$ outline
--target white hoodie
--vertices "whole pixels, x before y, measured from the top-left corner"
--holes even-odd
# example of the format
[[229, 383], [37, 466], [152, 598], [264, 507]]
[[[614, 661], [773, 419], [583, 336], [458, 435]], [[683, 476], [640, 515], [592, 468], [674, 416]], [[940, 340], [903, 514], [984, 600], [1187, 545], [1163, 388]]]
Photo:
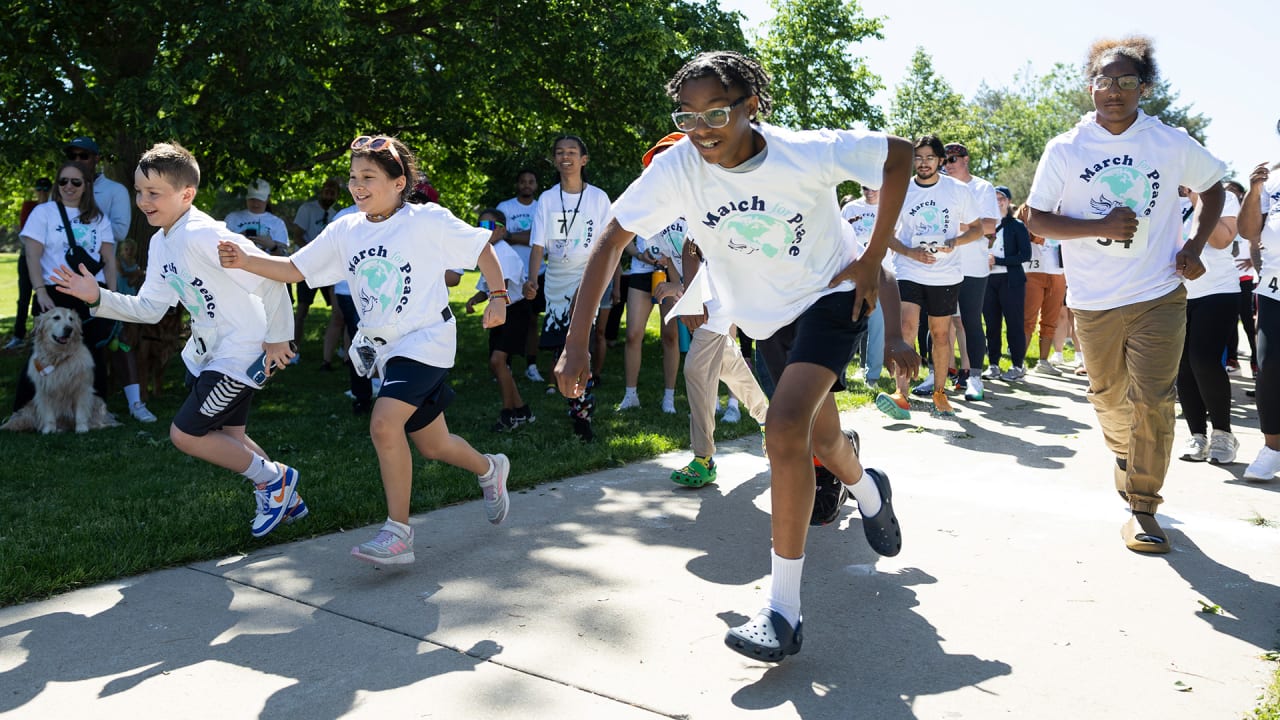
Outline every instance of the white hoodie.
[[1042, 156], [1028, 200], [1030, 207], [1045, 212], [1057, 212], [1067, 217], [1097, 219], [1106, 216], [1114, 206], [1126, 205], [1137, 213], [1141, 227], [1130, 242], [1088, 237], [1061, 241], [1068, 288], [1067, 305], [1079, 310], [1106, 310], [1155, 299], [1173, 291], [1183, 279], [1175, 273], [1175, 257], [1181, 245], [1181, 221], [1177, 188], [1181, 184], [1201, 193], [1225, 176], [1226, 166], [1180, 128], [1171, 127], [1139, 110], [1136, 122], [1121, 134], [1115, 136], [1095, 122], [1095, 113], [1087, 113], [1075, 127], [1050, 141]]

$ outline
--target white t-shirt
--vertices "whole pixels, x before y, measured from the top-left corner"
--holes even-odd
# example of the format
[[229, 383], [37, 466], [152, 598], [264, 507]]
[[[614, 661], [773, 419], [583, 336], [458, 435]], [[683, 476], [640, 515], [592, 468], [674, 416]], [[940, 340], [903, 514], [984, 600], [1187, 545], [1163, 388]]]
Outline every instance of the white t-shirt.
[[[531, 231], [534, 216], [538, 208], [538, 200], [534, 199], [527, 205], [521, 203], [518, 198], [514, 197], [499, 203], [496, 209], [503, 213], [506, 219], [506, 227], [509, 233], [515, 233]], [[524, 264], [527, 274], [531, 250], [531, 243], [521, 245], [511, 245], [512, 250], [517, 253]], [[545, 262], [543, 268], [538, 269], [539, 274], [545, 270]]]
[[594, 242], [604, 230], [610, 212], [610, 200], [604, 191], [587, 183], [582, 193], [562, 193], [559, 183], [540, 196], [531, 226], [531, 245], [541, 246], [549, 268], [558, 265], [584, 265]]
[[[289, 235], [284, 221], [274, 214], [267, 212], [255, 214], [246, 209], [229, 212], [224, 221], [226, 227], [232, 232], [243, 236], [252, 240], [252, 236], [263, 237], [269, 236], [272, 240], [289, 245]], [[281, 254], [288, 251], [282, 251], [274, 254]]]
[[635, 241], [642, 258], [632, 258], [629, 274], [640, 274], [652, 272], [657, 269], [656, 263], [663, 257], [672, 259], [678, 268], [688, 230], [685, 218], [678, 218], [652, 238], [636, 237]]
[[[1004, 235], [1004, 227], [998, 227], [996, 233], [996, 238], [989, 246], [985, 237], [974, 244], [977, 244], [987, 249], [986, 252], [989, 257], [1001, 259], [1005, 258]], [[1005, 266], [997, 264], [989, 266], [989, 274], [1000, 274], [1007, 273], [1009, 269]]]
[[1139, 110], [1137, 120], [1124, 132], [1115, 136], [1095, 122], [1093, 112], [1086, 114], [1077, 126], [1050, 141], [1042, 155], [1028, 200], [1031, 208], [1079, 219], [1100, 219], [1120, 204], [1130, 207], [1138, 215], [1140, 226], [1133, 239], [1126, 241], [1087, 237], [1068, 240], [1062, 245], [1068, 285], [1068, 306], [1083, 310], [1105, 310], [1159, 298], [1174, 290], [1183, 279], [1176, 274], [1174, 258], [1180, 246], [1181, 225], [1177, 189], [1180, 184], [1200, 193], [1222, 179], [1227, 167], [1180, 128], [1173, 128]]
[[962, 234], [960, 224], [972, 225], [978, 221], [979, 213], [973, 193], [967, 185], [946, 175], [939, 175], [937, 184], [923, 186], [912, 179], [895, 228], [895, 237], [909, 249], [924, 246], [934, 251], [935, 264], [925, 264], [902, 254], [894, 253], [894, 268], [898, 279], [935, 287], [945, 287], [961, 283], [964, 276], [958, 248], [949, 254], [938, 250], [945, 242]]
[[332, 205], [327, 209], [321, 206], [318, 200], [313, 199], [302, 204], [297, 210], [293, 223], [303, 230], [302, 245], [307, 244], [321, 233], [325, 227], [337, 217], [339, 209]]
[[1255, 291], [1257, 295], [1280, 301], [1280, 179], [1274, 179], [1264, 185], [1263, 192], [1260, 199], [1261, 211], [1266, 217], [1261, 236], [1263, 268], [1258, 272], [1258, 281]]
[[[53, 285], [53, 271], [66, 263], [66, 254], [69, 248], [68, 237], [56, 202], [51, 200], [34, 207], [19, 235], [24, 238], [31, 238], [45, 247], [41, 258], [41, 274], [46, 285]], [[101, 212], [93, 222], [86, 224], [79, 223], [80, 208], [66, 206], [66, 211], [76, 243], [87, 251], [94, 258], [101, 261], [103, 253], [114, 253], [114, 237], [110, 218]], [[104, 271], [99, 271], [95, 277], [101, 284], [106, 282]], [[19, 272], [27, 272], [26, 268], [19, 268]]]
[[[851, 227], [854, 233], [857, 248], [856, 252], [859, 257], [864, 253], [869, 245], [878, 213], [878, 205], [873, 205], [862, 199], [855, 199], [841, 208], [841, 216]], [[890, 272], [894, 272], [894, 253], [890, 251], [885, 253], [881, 266]]]
[[[350, 296], [351, 294], [350, 287], [347, 281], [343, 280], [333, 286], [333, 292], [336, 294]], [[359, 212], [357, 205], [350, 205], [338, 211], [330, 221], [331, 223], [341, 217]]]
[[[172, 305], [181, 304], [191, 317], [192, 334], [182, 354], [184, 363], [193, 376], [205, 371], [217, 371], [251, 387], [258, 387], [245, 372], [263, 354], [263, 342], [282, 342], [293, 338], [293, 319], [285, 285], [241, 270], [222, 268], [218, 256], [218, 242], [224, 240], [236, 243], [247, 253], [264, 257], [263, 251], [200, 210], [192, 207], [168, 231], [158, 230], [150, 240], [145, 278], [136, 297], [103, 291], [99, 306], [92, 311], [95, 316], [147, 324], [157, 323]], [[270, 327], [266, 308], [276, 308]]]
[[612, 207], [620, 226], [641, 236], [655, 236], [677, 216], [684, 216], [703, 254], [723, 312], [752, 338], [765, 339], [794, 320], [823, 295], [851, 289], [850, 281], [828, 289], [828, 283], [854, 258], [853, 241], [844, 237], [835, 186], [848, 179], [876, 187], [881, 183], [889, 146], [884, 134], [845, 130], [792, 131], [762, 123], [754, 127], [767, 142], [767, 153], [759, 167], [746, 172], [734, 172], [703, 160], [693, 143], [677, 143], [658, 156]]
[[[1215, 248], [1206, 243], [1202, 250], [1200, 259], [1206, 270], [1205, 274], [1194, 280], [1185, 280], [1188, 300], [1212, 295], [1225, 294], [1238, 295], [1240, 291], [1239, 274], [1236, 268], [1230, 245], [1224, 248]], [[1225, 198], [1220, 218], [1237, 217], [1240, 209], [1239, 202], [1231, 192], [1224, 192]], [[1193, 214], [1185, 217], [1182, 229], [1183, 246], [1189, 237]], [[1188, 208], [1190, 204], [1189, 199], [1181, 198]], [[1180, 209], [1185, 207], [1180, 203]]]
[[[976, 241], [960, 247], [956, 252], [960, 257], [963, 277], [986, 277], [991, 270], [988, 261], [988, 248], [987, 241], [984, 237]], [[983, 179], [972, 176], [966, 184], [973, 194], [979, 218], [991, 218], [997, 220], [997, 226], [1001, 217], [994, 187], [991, 183]]]
[[446, 268], [474, 268], [491, 231], [470, 225], [454, 217], [446, 208], [433, 204], [407, 204], [385, 221], [373, 223], [362, 212], [336, 218], [317, 238], [289, 258], [313, 288], [347, 281], [360, 318], [359, 326], [368, 337], [381, 339], [378, 355], [378, 369], [381, 374], [388, 359], [399, 356], [441, 368], [452, 368], [456, 352], [456, 321], [442, 312], [448, 307], [448, 290], [443, 279]]
[[[509, 304], [515, 304], [523, 299], [523, 284], [528, 278], [525, 263], [521, 259], [515, 248], [503, 239], [492, 245], [498, 258], [505, 281]], [[490, 289], [482, 273], [476, 285], [477, 290], [488, 293]]]
[[1061, 243], [1057, 240], [1046, 238], [1044, 244], [1031, 243], [1031, 259], [1022, 265], [1025, 273], [1038, 273], [1050, 275], [1060, 275], [1064, 274], [1061, 258]]

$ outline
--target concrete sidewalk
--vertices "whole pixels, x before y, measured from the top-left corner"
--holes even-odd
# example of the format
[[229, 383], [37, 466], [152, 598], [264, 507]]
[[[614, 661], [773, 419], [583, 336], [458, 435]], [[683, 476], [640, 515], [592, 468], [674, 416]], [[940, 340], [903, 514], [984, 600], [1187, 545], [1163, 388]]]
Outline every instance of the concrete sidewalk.
[[[754, 439], [721, 448], [718, 483], [695, 491], [667, 481], [686, 453], [517, 492], [507, 525], [490, 527], [477, 501], [416, 516], [417, 564], [380, 571], [346, 556], [372, 529], [360, 529], [120, 581], [0, 611], [0, 715], [6, 717], [183, 718], [808, 718], [1240, 718], [1252, 708], [1275, 666], [1260, 657], [1280, 642], [1280, 483], [1246, 484], [1238, 479], [1262, 443], [1250, 405], [1236, 383], [1242, 462], [1226, 468], [1173, 461], [1161, 521], [1172, 530], [1173, 554], [1143, 557], [1125, 550], [1119, 531], [1127, 512], [1112, 488], [1110, 464], [1079, 378], [1033, 378], [1013, 386], [993, 381], [984, 403], [957, 402], [958, 417], [940, 420], [920, 411], [897, 423], [868, 407], [844, 418], [861, 433], [865, 461], [890, 473], [905, 540], [901, 556], [881, 560], [868, 548], [851, 505], [837, 523], [810, 533], [804, 585], [805, 639], [803, 652], [774, 667], [751, 662], [723, 647], [723, 632], [761, 607], [769, 569], [768, 470]], [[1202, 613], [1202, 602], [1222, 607], [1222, 614]]]

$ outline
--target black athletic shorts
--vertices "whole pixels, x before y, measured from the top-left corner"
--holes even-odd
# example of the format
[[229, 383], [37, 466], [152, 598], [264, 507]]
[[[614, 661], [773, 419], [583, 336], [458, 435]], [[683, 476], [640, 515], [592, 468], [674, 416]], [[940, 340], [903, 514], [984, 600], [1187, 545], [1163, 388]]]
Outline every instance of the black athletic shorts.
[[176, 414], [172, 424], [190, 436], [202, 437], [213, 431], [217, 431], [227, 427], [242, 427], [246, 425], [255, 391], [253, 387], [221, 373], [212, 371], [205, 371], [197, 378], [187, 372], [186, 383], [190, 393]]
[[921, 284], [913, 281], [899, 279], [898, 283], [901, 302], [913, 303], [921, 307], [928, 317], [950, 317], [956, 314], [961, 283], [948, 286], [934, 286]]
[[757, 347], [776, 386], [786, 366], [795, 363], [811, 363], [830, 369], [836, 376], [832, 391], [844, 390], [846, 369], [853, 356], [857, 337], [866, 327], [866, 319], [853, 320], [854, 289], [825, 295], [806, 310], [794, 321], [780, 329], [766, 340], [757, 340]]
[[448, 369], [440, 368], [402, 357], [393, 357], [386, 363], [383, 381], [378, 392], [378, 398], [394, 398], [418, 408], [405, 423], [405, 430], [411, 433], [426, 427], [447, 408], [456, 396], [447, 381]]
[[489, 330], [489, 347], [490, 355], [494, 352], [504, 352], [510, 356], [523, 356], [525, 352], [526, 341], [529, 325], [532, 321], [532, 302], [527, 300], [522, 300], [507, 306], [506, 319], [504, 324]]

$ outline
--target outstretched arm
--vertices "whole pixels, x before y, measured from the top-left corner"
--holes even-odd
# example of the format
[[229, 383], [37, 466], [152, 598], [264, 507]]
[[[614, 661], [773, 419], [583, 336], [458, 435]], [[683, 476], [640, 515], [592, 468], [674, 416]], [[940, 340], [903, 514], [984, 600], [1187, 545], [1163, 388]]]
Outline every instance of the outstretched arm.
[[304, 282], [305, 278], [289, 258], [249, 254], [234, 242], [224, 240], [219, 242], [218, 249], [219, 260], [222, 267], [240, 269], [268, 279], [284, 283], [295, 283]]

